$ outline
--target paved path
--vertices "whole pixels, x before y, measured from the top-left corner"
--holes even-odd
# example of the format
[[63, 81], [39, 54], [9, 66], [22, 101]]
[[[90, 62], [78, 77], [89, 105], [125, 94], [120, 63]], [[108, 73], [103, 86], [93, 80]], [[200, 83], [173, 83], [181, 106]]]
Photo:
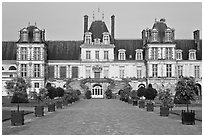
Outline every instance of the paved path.
[[[189, 134], [202, 134], [202, 123], [196, 121], [196, 125], [193, 126], [189, 125], [182, 125], [181, 121], [179, 116], [160, 117], [156, 107], [155, 112], [148, 112], [144, 109], [140, 109], [137, 107], [115, 99], [109, 99], [111, 100], [103, 99], [93, 99], [89, 100], [82, 100], [76, 103], [61, 110], [58, 109], [55, 113], [47, 113], [46, 116], [39, 118], [35, 118], [33, 115], [26, 118], [25, 125], [18, 127], [8, 126], [9, 123], [3, 123], [3, 134], [9, 134], [20, 135], [24, 134], [29, 135], [61, 135], [83, 135], [81, 134], [89, 135], [110, 135], [114, 134], [118, 135], [143, 134], [150, 135], [169, 134], [173, 135], [180, 134], [178, 135]], [[6, 129], [6, 124], [8, 125]]]

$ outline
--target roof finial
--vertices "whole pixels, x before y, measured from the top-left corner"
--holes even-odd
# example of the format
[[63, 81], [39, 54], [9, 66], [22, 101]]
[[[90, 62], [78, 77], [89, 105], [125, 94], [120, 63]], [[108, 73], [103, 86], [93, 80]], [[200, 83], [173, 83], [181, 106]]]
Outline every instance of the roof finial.
[[93, 20], [95, 20], [94, 10], [93, 13]]
[[102, 20], [104, 20], [104, 10], [102, 13]]

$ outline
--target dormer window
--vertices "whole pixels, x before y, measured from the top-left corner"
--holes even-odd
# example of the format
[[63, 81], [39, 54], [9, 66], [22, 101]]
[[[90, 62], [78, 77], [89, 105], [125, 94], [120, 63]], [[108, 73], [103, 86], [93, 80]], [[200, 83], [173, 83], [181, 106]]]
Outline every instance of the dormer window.
[[177, 50], [176, 53], [176, 59], [178, 60], [182, 60], [182, 50]]
[[94, 44], [100, 44], [100, 40], [101, 39], [98, 38], [94, 39]]
[[138, 49], [134, 51], [136, 51], [136, 60], [142, 60], [143, 58], [142, 52], [143, 50], [142, 49]]
[[104, 32], [103, 35], [103, 43], [105, 44], [109, 44], [110, 43], [110, 39], [109, 34], [108, 32]]
[[126, 51], [125, 49], [119, 49], [118, 52], [119, 50], [118, 59], [121, 60], [126, 60], [125, 50]]
[[91, 44], [92, 40], [91, 39], [91, 32], [86, 32], [85, 35], [85, 43], [87, 44]]
[[196, 50], [192, 49], [190, 50], [189, 51], [189, 60], [196, 60]]
[[171, 35], [172, 32], [171, 29], [167, 28], [169, 29], [166, 29], [165, 34], [165, 42], [172, 42]]
[[154, 29], [153, 29], [151, 33], [152, 38], [152, 42], [158, 42], [158, 30]]

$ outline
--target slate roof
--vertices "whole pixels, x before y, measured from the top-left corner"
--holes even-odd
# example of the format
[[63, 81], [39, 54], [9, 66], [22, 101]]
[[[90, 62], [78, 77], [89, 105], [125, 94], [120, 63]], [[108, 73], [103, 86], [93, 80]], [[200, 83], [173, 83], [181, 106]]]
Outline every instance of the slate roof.
[[3, 41], [2, 44], [2, 60], [16, 60], [16, 42], [12, 41]]
[[161, 21], [156, 21], [158, 22], [155, 22], [152, 28], [153, 29], [157, 29], [158, 30], [159, 42], [159, 43], [163, 43], [165, 35], [165, 31], [167, 28], [167, 27], [166, 23]]

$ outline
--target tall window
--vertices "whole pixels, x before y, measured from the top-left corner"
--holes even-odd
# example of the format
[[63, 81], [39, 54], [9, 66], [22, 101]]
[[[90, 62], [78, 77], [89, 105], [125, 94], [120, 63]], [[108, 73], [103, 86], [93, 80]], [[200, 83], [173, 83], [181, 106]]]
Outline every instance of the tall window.
[[34, 88], [39, 88], [39, 83], [34, 83]]
[[123, 52], [119, 52], [119, 60], [125, 60], [125, 53]]
[[91, 51], [86, 51], [86, 59], [91, 59]]
[[40, 77], [40, 64], [34, 64], [34, 77]]
[[34, 50], [34, 60], [40, 60], [40, 48], [39, 47], [35, 47]]
[[170, 77], [172, 76], [172, 65], [171, 64], [167, 64], [166, 69], [166, 73], [167, 75], [165, 76]]
[[141, 66], [137, 66], [137, 78], [142, 78], [142, 67]]
[[200, 76], [200, 67], [198, 66], [194, 66], [195, 72], [195, 78], [199, 78]]
[[99, 51], [95, 51], [95, 57], [98, 61], [99, 59]]
[[165, 38], [166, 42], [171, 42], [171, 30], [167, 30], [165, 33]]
[[158, 65], [156, 64], [152, 64], [152, 75], [153, 77], [157, 77], [158, 75], [158, 67], [157, 69]]
[[193, 51], [189, 51], [189, 60], [195, 60], [196, 58], [196, 53], [193, 49]]
[[142, 60], [142, 52], [137, 52], [136, 55], [136, 60]]
[[120, 67], [119, 74], [120, 72], [119, 76], [120, 78], [124, 78], [125, 67], [124, 69], [124, 67]]
[[154, 59], [154, 60], [158, 58], [158, 49], [156, 48], [152, 48], [152, 59]]
[[166, 48], [166, 59], [172, 59], [172, 48]]
[[104, 44], [108, 44], [109, 42], [109, 37], [110, 36], [106, 35], [104, 37]]
[[21, 64], [21, 77], [26, 77], [27, 75], [27, 65], [25, 64]]
[[158, 34], [157, 30], [154, 30], [152, 33], [152, 42], [157, 42], [158, 40], [158, 35], [156, 34]]
[[90, 44], [91, 42], [91, 36], [90, 35], [86, 35], [85, 38], [85, 42], [86, 44]]
[[109, 71], [108, 67], [105, 67], [104, 70], [104, 77], [107, 78], [109, 77]]
[[104, 59], [107, 60], [108, 60], [108, 51], [104, 51]]
[[86, 78], [90, 78], [91, 76], [91, 68], [90, 67], [86, 67]]
[[26, 47], [22, 47], [21, 50], [21, 60], [27, 60], [27, 48]]
[[182, 60], [182, 52], [178, 51], [177, 50], [176, 57], [177, 60]]
[[178, 66], [178, 76], [183, 76], [183, 66]]

